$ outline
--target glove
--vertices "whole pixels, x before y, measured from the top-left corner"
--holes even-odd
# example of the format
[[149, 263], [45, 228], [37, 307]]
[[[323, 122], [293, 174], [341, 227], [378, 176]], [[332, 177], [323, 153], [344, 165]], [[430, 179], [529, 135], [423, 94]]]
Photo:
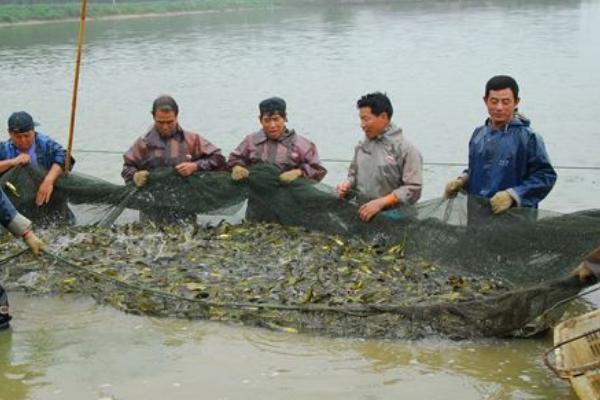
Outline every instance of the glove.
[[301, 170], [299, 169], [294, 169], [289, 171], [281, 173], [279, 177], [280, 182], [283, 184], [289, 184], [299, 177], [303, 174]]
[[238, 165], [239, 166], [234, 166], [231, 174], [231, 178], [235, 181], [240, 181], [246, 179], [249, 175], [250, 174], [248, 170], [248, 169]]
[[579, 278], [582, 283], [591, 280], [600, 280], [600, 247], [599, 247], [587, 255], [585, 260], [579, 264], [579, 266], [574, 270], [573, 275]]
[[456, 178], [447, 183], [444, 193], [444, 198], [447, 199], [454, 198], [457, 194], [462, 188], [464, 184], [464, 180], [461, 178]]
[[580, 263], [578, 267], [573, 271], [573, 275], [579, 278], [580, 282], [585, 282], [593, 276], [591, 272], [587, 267], [585, 260], [584, 262]]
[[140, 188], [146, 184], [148, 179], [149, 173], [147, 170], [143, 170], [136, 172], [133, 176], [133, 181], [135, 185], [139, 188]]
[[39, 255], [44, 247], [46, 245], [31, 231], [27, 231], [23, 236], [24, 240], [31, 250], [35, 255]]
[[514, 201], [511, 195], [506, 191], [500, 191], [495, 194], [490, 200], [491, 207], [494, 214], [499, 214], [509, 209], [512, 205]]

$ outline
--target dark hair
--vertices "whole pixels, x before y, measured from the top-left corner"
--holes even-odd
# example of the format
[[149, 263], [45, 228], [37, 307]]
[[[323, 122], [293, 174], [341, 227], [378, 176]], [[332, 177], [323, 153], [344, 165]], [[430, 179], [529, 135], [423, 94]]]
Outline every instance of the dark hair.
[[173, 97], [167, 95], [163, 95], [155, 99], [152, 106], [152, 115], [155, 116], [156, 112], [160, 110], [164, 112], [174, 112], [178, 116], [179, 109], [177, 104]]
[[285, 118], [286, 116], [286, 101], [279, 97], [271, 97], [260, 102], [259, 107], [260, 117], [263, 117], [265, 115], [271, 116], [272, 115], [277, 114]]
[[386, 94], [379, 92], [375, 92], [362, 96], [357, 102], [357, 108], [369, 107], [373, 115], [378, 116], [385, 111], [389, 119], [391, 119], [393, 114], [393, 108], [391, 102]]
[[519, 88], [517, 83], [515, 79], [509, 76], [503, 75], [498, 75], [493, 77], [486, 83], [485, 92], [485, 98], [489, 97], [489, 92], [492, 90], [502, 90], [507, 88], [511, 89], [515, 100], [519, 100]]

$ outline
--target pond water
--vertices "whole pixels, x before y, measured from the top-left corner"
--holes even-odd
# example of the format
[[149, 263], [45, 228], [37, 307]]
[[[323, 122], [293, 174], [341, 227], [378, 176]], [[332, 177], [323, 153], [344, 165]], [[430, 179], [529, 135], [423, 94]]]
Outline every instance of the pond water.
[[[181, 126], [201, 133], [228, 154], [246, 134], [257, 128], [258, 101], [277, 94], [288, 101], [289, 124], [315, 142], [330, 172], [324, 182], [333, 185], [343, 179], [354, 146], [362, 136], [354, 103], [361, 95], [374, 90], [386, 91], [395, 105], [394, 120], [422, 152], [426, 163], [465, 163], [471, 131], [487, 117], [482, 98], [485, 81], [494, 74], [512, 74], [521, 85], [521, 108], [544, 139], [553, 164], [591, 169], [559, 169], [559, 182], [541, 207], [562, 213], [598, 207], [600, 200], [600, 129], [596, 118], [600, 101], [600, 0], [500, 1], [404, 1], [365, 5], [335, 5], [224, 12], [164, 17], [93, 21], [89, 22], [81, 77], [75, 141], [76, 170], [120, 183], [121, 155], [151, 124], [150, 105], [157, 94], [170, 93], [179, 101]], [[524, 399], [575, 398], [568, 387], [544, 368], [539, 354], [551, 344], [548, 337], [531, 340], [496, 340], [457, 343], [433, 339], [415, 342], [383, 342], [304, 336], [202, 322], [161, 320], [125, 315], [81, 297], [35, 298], [12, 292], [13, 330], [0, 334], [0, 399], [102, 399], [194, 398], [225, 399], [333, 398]], [[40, 129], [66, 144], [78, 23], [63, 22], [38, 25], [0, 27], [0, 120], [6, 120], [12, 111], [27, 109], [41, 125]], [[461, 172], [461, 166], [426, 165], [424, 199], [440, 196], [445, 182]]]

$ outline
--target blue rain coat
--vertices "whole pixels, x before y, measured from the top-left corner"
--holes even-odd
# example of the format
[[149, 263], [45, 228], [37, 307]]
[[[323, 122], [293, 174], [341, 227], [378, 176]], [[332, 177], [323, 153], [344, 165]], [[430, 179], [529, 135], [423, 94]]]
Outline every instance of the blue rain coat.
[[[35, 131], [35, 161], [32, 156], [32, 163], [48, 169], [55, 163], [63, 167], [65, 166], [66, 150], [61, 145], [45, 134]], [[16, 147], [12, 141], [8, 140], [0, 144], [0, 160], [12, 159], [18, 156], [21, 152]], [[71, 166], [74, 165], [74, 159], [71, 157]]]
[[0, 189], [0, 222], [5, 228], [9, 225], [14, 218], [17, 213], [16, 209], [11, 202], [2, 189]]
[[474, 132], [469, 143], [469, 166], [465, 173], [468, 178], [465, 188], [468, 193], [488, 198], [500, 191], [507, 190], [516, 201], [517, 205], [521, 207], [537, 207], [539, 202], [545, 198], [553, 187], [558, 176], [551, 164], [542, 138], [531, 129], [529, 120], [522, 118], [514, 118], [502, 130], [492, 129], [488, 119], [485, 125], [477, 128]]

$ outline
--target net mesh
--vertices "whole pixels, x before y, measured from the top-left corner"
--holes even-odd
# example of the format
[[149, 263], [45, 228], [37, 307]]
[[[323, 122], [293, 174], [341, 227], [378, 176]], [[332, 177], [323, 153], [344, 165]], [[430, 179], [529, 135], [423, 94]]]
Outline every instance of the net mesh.
[[[87, 294], [126, 311], [142, 314], [235, 321], [253, 325], [345, 336], [405, 338], [437, 333], [457, 338], [480, 336], [529, 335], [546, 327], [563, 312], [561, 307], [545, 312], [560, 301], [576, 294], [585, 284], [569, 274], [600, 241], [600, 209], [564, 214], [517, 207], [499, 216], [490, 215], [488, 200], [460, 195], [453, 200], [434, 199], [417, 205], [384, 212], [367, 224], [357, 217], [358, 200], [340, 201], [329, 186], [299, 179], [286, 186], [278, 182], [279, 169], [264, 163], [253, 167], [247, 181], [234, 183], [226, 172], [211, 172], [183, 178], [168, 169], [153, 171], [145, 188], [117, 185], [75, 172], [56, 181], [52, 204], [41, 209], [32, 207], [36, 187], [44, 173], [29, 167], [13, 169], [0, 178], [8, 196], [25, 215], [43, 221], [71, 221], [54, 210], [71, 204], [81, 225], [48, 230], [51, 257], [45, 257], [43, 275], [30, 266], [39, 266], [39, 260], [9, 262], [8, 286], [39, 292], [74, 291]], [[213, 228], [195, 225], [197, 215], [217, 215], [217, 219], [240, 215], [240, 208], [247, 200], [246, 222], [240, 225], [220, 224]], [[126, 214], [137, 211], [149, 224], [114, 225]]]

